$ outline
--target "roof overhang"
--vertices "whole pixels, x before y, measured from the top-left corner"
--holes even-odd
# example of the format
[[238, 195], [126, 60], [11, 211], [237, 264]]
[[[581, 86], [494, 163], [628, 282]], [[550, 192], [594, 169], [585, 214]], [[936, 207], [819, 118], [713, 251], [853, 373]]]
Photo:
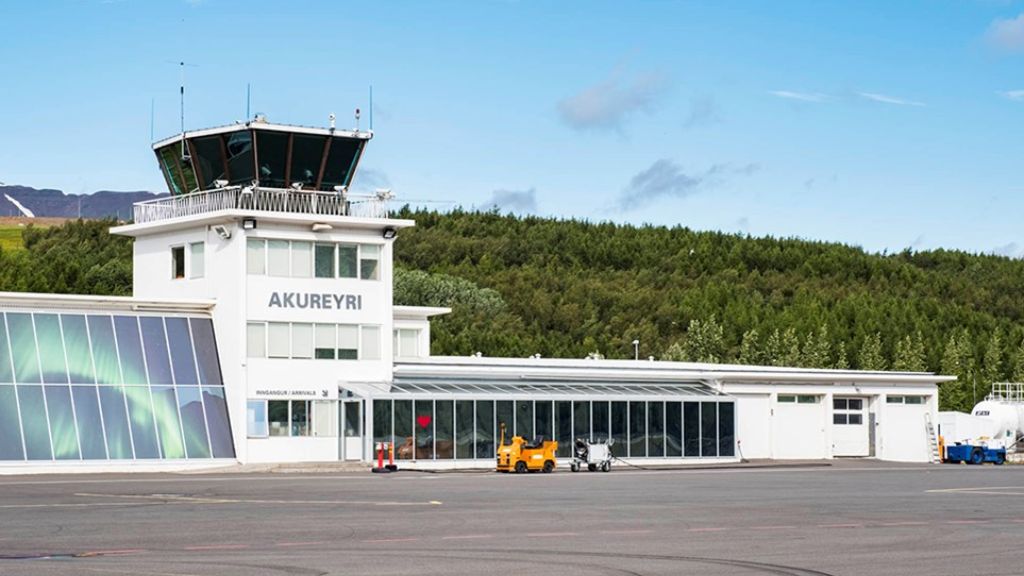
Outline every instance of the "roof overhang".
[[194, 299], [159, 299], [111, 296], [0, 292], [0, 309], [26, 309], [30, 311], [60, 309], [93, 312], [107, 311], [200, 313], [209, 314], [216, 304], [216, 300]]
[[260, 130], [324, 136], [346, 137], [355, 139], [368, 140], [372, 139], [373, 131], [345, 130], [334, 129], [253, 121], [252, 122], [231, 124], [222, 126], [180, 133], [156, 142], [151, 145], [154, 150], [181, 141], [183, 137], [187, 139], [247, 130]]
[[405, 306], [395, 305], [393, 308], [393, 316], [395, 319], [408, 320], [420, 320], [425, 321], [432, 317], [451, 313], [452, 309], [448, 307]]
[[189, 228], [193, 228], [198, 225], [210, 225], [228, 222], [239, 222], [245, 219], [254, 219], [260, 222], [266, 222], [292, 225], [299, 224], [307, 224], [311, 226], [318, 223], [335, 224], [341, 229], [380, 230], [388, 228], [402, 229], [415, 226], [415, 221], [406, 219], [376, 218], [364, 218], [345, 216], [330, 216], [314, 214], [288, 213], [231, 209], [203, 213], [199, 215], [181, 217], [138, 224], [130, 224], [112, 227], [109, 233], [120, 235], [134, 237]]

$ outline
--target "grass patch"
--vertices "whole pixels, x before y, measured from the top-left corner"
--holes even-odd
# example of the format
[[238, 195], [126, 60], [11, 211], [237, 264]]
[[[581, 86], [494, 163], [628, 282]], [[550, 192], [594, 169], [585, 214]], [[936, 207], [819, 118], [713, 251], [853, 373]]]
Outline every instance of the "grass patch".
[[0, 226], [0, 248], [7, 250], [19, 250], [24, 248], [22, 238], [22, 232], [23, 228], [19, 226]]

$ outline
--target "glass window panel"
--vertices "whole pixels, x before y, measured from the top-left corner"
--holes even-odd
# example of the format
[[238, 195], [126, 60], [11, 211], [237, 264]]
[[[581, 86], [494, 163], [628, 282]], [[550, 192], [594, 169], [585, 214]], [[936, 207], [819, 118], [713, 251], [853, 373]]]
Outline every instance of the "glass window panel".
[[169, 184], [173, 195], [179, 195], [183, 193], [183, 184], [181, 178], [181, 174], [178, 169], [178, 162], [177, 157], [181, 151], [180, 143], [166, 146], [158, 150], [158, 155], [163, 173]]
[[186, 456], [191, 459], [202, 458], [209, 458], [211, 454], [200, 390], [197, 386], [179, 386], [176, 390], [177, 394], [178, 408], [180, 413], [182, 431], [185, 443]]
[[553, 405], [551, 401], [535, 401], [535, 418], [536, 426], [534, 432], [536, 436], [544, 438], [546, 440], [554, 440], [553, 427], [554, 422], [553, 413]]
[[291, 346], [289, 324], [272, 322], [268, 324], [268, 343], [267, 350], [269, 358], [288, 358], [291, 352], [289, 347]]
[[381, 331], [379, 326], [361, 326], [360, 355], [360, 359], [365, 360], [377, 360], [381, 359]]
[[222, 146], [221, 135], [209, 136], [191, 139], [190, 142], [195, 152], [193, 160], [201, 177], [201, 188], [206, 189], [214, 188], [214, 180], [227, 180], [225, 172], [225, 159]]
[[4, 312], [0, 312], [0, 383], [14, 383], [13, 373], [8, 342], [5, 316]]
[[297, 183], [303, 184], [304, 188], [312, 189], [315, 185], [318, 178], [324, 150], [327, 138], [322, 136], [294, 134], [292, 144], [290, 176], [290, 184]]
[[285, 188], [286, 163], [289, 145], [289, 134], [263, 130], [255, 131], [256, 137], [256, 157], [259, 163], [257, 178], [261, 186], [273, 188]]
[[629, 426], [630, 432], [630, 457], [646, 457], [646, 402], [640, 402], [630, 402], [630, 422]]
[[591, 437], [595, 440], [608, 440], [610, 436], [609, 427], [609, 406], [608, 402], [602, 401], [592, 402], [592, 430]]
[[494, 458], [496, 455], [495, 443], [494, 416], [494, 405], [493, 401], [488, 400], [484, 401], [475, 401], [476, 412], [475, 417], [475, 453], [477, 458]]
[[[506, 400], [501, 400], [496, 402], [496, 430], [495, 428], [496, 440], [500, 443], [502, 440], [502, 432], [504, 435], [504, 442], [509, 443], [514, 433], [514, 402]], [[504, 431], [501, 427], [504, 426]]]
[[689, 457], [700, 457], [700, 403], [696, 402], [685, 402], [683, 410], [684, 456]]
[[190, 252], [190, 265], [189, 263], [190, 278], [203, 278], [205, 274], [205, 242], [197, 242], [189, 244]]
[[198, 188], [198, 183], [191, 161], [186, 161], [182, 159], [180, 166], [184, 177], [185, 191], [190, 193], [195, 192]]
[[292, 358], [312, 358], [313, 354], [313, 325], [305, 323], [295, 323], [291, 325], [292, 349]]
[[334, 255], [335, 249], [335, 245], [318, 243], [315, 247], [315, 276], [318, 278], [333, 278], [336, 276], [335, 269], [335, 264], [336, 260]]
[[797, 403], [804, 404], [812, 404], [819, 403], [821, 398], [820, 396], [810, 395], [798, 395], [797, 398]]
[[418, 357], [419, 353], [418, 348], [420, 331], [411, 329], [403, 329], [399, 331], [399, 356], [404, 357]]
[[223, 388], [219, 387], [213, 388], [203, 387], [203, 400], [211, 442], [211, 450], [214, 458], [234, 458], [235, 454], [229, 418]]
[[34, 331], [31, 316], [25, 313], [16, 313], [8, 312], [6, 316], [10, 347], [14, 366], [15, 380], [19, 383], [41, 383], [41, 376]]
[[701, 457], [714, 457], [718, 455], [717, 446], [717, 403], [713, 402], [701, 402]]
[[357, 253], [358, 249], [357, 245], [345, 244], [338, 244], [338, 276], [342, 278], [357, 278]]
[[250, 185], [255, 177], [255, 167], [251, 132], [247, 130], [233, 133], [226, 137], [225, 147], [227, 155], [229, 182], [234, 185]]
[[665, 439], [666, 443], [665, 450], [666, 457], [677, 457], [682, 456], [682, 407], [680, 402], [670, 402], [666, 402], [665, 431]]
[[216, 340], [212, 320], [208, 318], [191, 318], [190, 323], [199, 373], [200, 384], [219, 386], [223, 384], [219, 361]]
[[309, 436], [311, 432], [310, 427], [310, 402], [303, 400], [295, 400], [291, 402], [291, 435], [296, 437]]
[[412, 459], [414, 456], [414, 442], [413, 425], [412, 400], [394, 400], [394, 440], [396, 448], [395, 455], [396, 459]]
[[528, 441], [532, 442], [534, 438], [534, 420], [533, 401], [519, 401], [515, 402], [516, 412], [516, 416], [515, 420], [516, 428], [514, 435], [522, 437]]
[[76, 384], [94, 384], [96, 380], [94, 372], [85, 317], [81, 315], [71, 315], [63, 314], [61, 318], [64, 339], [68, 363], [68, 370], [71, 383]]
[[267, 266], [267, 271], [270, 276], [283, 277], [288, 277], [290, 273], [289, 242], [285, 240], [269, 240], [267, 244], [268, 249]]
[[734, 456], [735, 450], [734, 413], [735, 407], [733, 403], [729, 402], [718, 403], [718, 433], [719, 445], [718, 456]]
[[338, 412], [338, 403], [334, 401], [313, 401], [313, 435], [317, 437], [336, 437], [338, 434], [338, 428], [336, 419]]
[[336, 341], [337, 329], [336, 325], [330, 324], [317, 324], [315, 327], [315, 358], [320, 359], [336, 359]]
[[845, 413], [834, 413], [833, 416], [833, 425], [845, 425], [847, 422], [847, 417]]
[[270, 400], [268, 403], [269, 436], [276, 437], [289, 436], [289, 402], [286, 400]]
[[132, 445], [126, 408], [126, 401], [122, 386], [99, 386], [99, 392], [101, 409], [108, 450], [110, 459], [133, 459]]
[[340, 137], [333, 137], [331, 143], [320, 189], [330, 191], [336, 186], [350, 184], [351, 170], [355, 165], [363, 142], [352, 138]]
[[623, 401], [615, 401], [611, 403], [611, 431], [613, 442], [611, 449], [612, 454], [618, 457], [628, 457], [628, 403]]
[[376, 449], [376, 443], [383, 442], [392, 442], [392, 400], [378, 400], [372, 400], [373, 412], [373, 441]]
[[17, 394], [19, 400], [25, 446], [28, 460], [51, 460], [53, 456], [51, 446], [42, 386], [36, 385], [18, 385]]
[[158, 430], [161, 447], [162, 457], [166, 459], [185, 459], [185, 451], [178, 411], [178, 404], [173, 387], [167, 386], [152, 386], [152, 393], [155, 418]]
[[303, 241], [291, 241], [291, 276], [295, 278], [308, 278], [312, 276], [312, 243]]
[[151, 459], [160, 458], [150, 391], [148, 387], [132, 386], [125, 386], [124, 392], [128, 400], [129, 419], [135, 451], [135, 458], [140, 459]]
[[456, 458], [461, 459], [469, 459], [473, 457], [474, 451], [473, 441], [474, 421], [474, 405], [472, 400], [458, 400], [455, 407], [456, 411]]
[[346, 438], [354, 438], [362, 436], [362, 429], [360, 405], [359, 402], [343, 402], [345, 421], [345, 428], [344, 433]]
[[889, 396], [886, 398], [886, 402], [890, 404], [894, 404], [903, 403], [903, 397], [901, 396]]
[[848, 399], [848, 409], [857, 411], [862, 410], [862, 399]]
[[838, 410], [847, 410], [847, 399], [835, 398], [833, 401], [833, 409]]
[[554, 401], [555, 439], [558, 443], [556, 454], [559, 457], [570, 457], [573, 449], [572, 404], [570, 401]]
[[42, 375], [44, 383], [64, 384], [68, 383], [68, 377], [61, 332], [59, 317], [55, 314], [42, 314], [38, 313], [34, 315], [37, 341], [39, 348]]
[[173, 370], [174, 380], [177, 385], [199, 385], [188, 319], [180, 317], [165, 317], [168, 342], [171, 354], [171, 362]]
[[573, 402], [574, 412], [574, 438], [581, 438], [589, 441], [591, 432], [590, 427], [590, 402], [580, 401]]
[[454, 446], [454, 439], [453, 435], [454, 427], [454, 405], [452, 400], [437, 400], [435, 403], [435, 421], [436, 455], [436, 459], [449, 459], [453, 458]]
[[360, 278], [364, 280], [379, 280], [379, 268], [380, 248], [376, 245], [360, 245]]
[[264, 438], [269, 436], [269, 431], [267, 409], [267, 401], [261, 400], [249, 400], [247, 403], [247, 436], [254, 438]]
[[647, 457], [664, 457], [664, 404], [660, 401], [648, 402], [647, 437], [648, 442], [647, 451]]
[[141, 317], [140, 320], [143, 338], [143, 343], [150, 384], [170, 385], [174, 383], [171, 370], [163, 319], [159, 317]]
[[796, 403], [796, 396], [792, 395], [778, 395], [777, 402], [782, 403]]
[[849, 414], [848, 419], [848, 423], [851, 425], [862, 425], [862, 414], [858, 413], [852, 413], [854, 414]]
[[414, 414], [416, 459], [432, 459], [434, 456], [434, 445], [433, 447], [434, 433], [433, 402], [430, 400], [416, 400], [414, 403]]
[[266, 240], [255, 238], [247, 238], [247, 273], [251, 275], [262, 275], [266, 274]]
[[82, 458], [86, 460], [103, 460], [107, 459], [97, 388], [93, 386], [72, 386], [72, 393]]
[[247, 324], [247, 356], [250, 358], [262, 358], [266, 357], [266, 323], [251, 322]]
[[114, 324], [120, 360], [125, 383], [130, 384], [148, 384], [146, 370], [143, 361], [143, 351], [139, 333], [138, 321], [136, 317], [122, 316], [114, 316]]
[[359, 335], [358, 333], [359, 327], [354, 325], [338, 325], [338, 359], [353, 360], [358, 359], [358, 347]]
[[15, 386], [0, 384], [0, 461], [24, 460], [25, 458], [19, 421]]
[[905, 396], [905, 404], [916, 404], [920, 405], [925, 403], [925, 396]]

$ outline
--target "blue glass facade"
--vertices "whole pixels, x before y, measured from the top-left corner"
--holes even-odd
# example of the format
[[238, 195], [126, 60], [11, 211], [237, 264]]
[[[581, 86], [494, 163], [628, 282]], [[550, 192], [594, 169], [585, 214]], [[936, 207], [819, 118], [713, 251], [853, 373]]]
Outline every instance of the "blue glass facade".
[[0, 461], [146, 460], [231, 458], [235, 457], [212, 323], [210, 318], [121, 314], [91, 314], [0, 311]]

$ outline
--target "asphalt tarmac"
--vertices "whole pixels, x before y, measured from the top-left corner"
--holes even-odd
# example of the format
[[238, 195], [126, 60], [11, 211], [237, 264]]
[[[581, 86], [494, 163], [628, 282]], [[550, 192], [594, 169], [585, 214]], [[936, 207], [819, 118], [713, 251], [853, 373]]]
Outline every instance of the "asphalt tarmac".
[[319, 575], [323, 574], [458, 575], [480, 574], [657, 575], [1014, 575], [1024, 574], [1024, 466], [903, 465], [868, 461], [836, 461], [825, 467], [647, 471], [619, 467], [611, 472], [504, 475], [479, 472], [444, 473], [243, 474], [34, 476], [0, 478], [0, 575]]

